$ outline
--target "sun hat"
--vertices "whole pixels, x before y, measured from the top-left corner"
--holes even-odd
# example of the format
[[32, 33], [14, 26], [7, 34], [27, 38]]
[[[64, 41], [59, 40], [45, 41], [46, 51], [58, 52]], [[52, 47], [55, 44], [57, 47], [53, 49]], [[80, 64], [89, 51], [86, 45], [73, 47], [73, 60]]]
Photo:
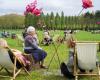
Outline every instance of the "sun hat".
[[35, 28], [33, 26], [29, 26], [27, 29], [27, 33], [31, 32], [35, 32]]

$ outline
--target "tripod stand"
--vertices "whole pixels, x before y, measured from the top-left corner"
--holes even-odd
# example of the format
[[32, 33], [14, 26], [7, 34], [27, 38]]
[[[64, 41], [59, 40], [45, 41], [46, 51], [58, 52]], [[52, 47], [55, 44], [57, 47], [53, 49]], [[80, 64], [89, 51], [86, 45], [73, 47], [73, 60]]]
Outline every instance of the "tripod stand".
[[48, 66], [47, 72], [49, 70], [51, 63], [56, 55], [57, 55], [58, 63], [59, 61], [59, 67], [60, 65], [60, 59], [58, 53], [58, 49], [60, 46], [59, 42], [57, 46], [56, 45], [54, 42], [53, 44], [55, 51], [53, 54], [53, 55]]

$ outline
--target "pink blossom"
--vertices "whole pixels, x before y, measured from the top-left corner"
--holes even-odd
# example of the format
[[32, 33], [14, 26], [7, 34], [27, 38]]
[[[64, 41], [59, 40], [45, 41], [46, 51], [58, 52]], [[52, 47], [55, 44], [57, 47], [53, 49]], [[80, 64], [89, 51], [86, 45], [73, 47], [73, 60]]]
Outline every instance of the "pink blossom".
[[82, 0], [83, 4], [82, 7], [86, 9], [92, 7], [93, 7], [92, 2], [92, 0]]
[[24, 12], [25, 16], [27, 13], [30, 13], [34, 15], [39, 16], [41, 14], [42, 10], [43, 9], [38, 9], [36, 5], [37, 5], [37, 0], [34, 1], [34, 2], [27, 5], [26, 7], [26, 11]]

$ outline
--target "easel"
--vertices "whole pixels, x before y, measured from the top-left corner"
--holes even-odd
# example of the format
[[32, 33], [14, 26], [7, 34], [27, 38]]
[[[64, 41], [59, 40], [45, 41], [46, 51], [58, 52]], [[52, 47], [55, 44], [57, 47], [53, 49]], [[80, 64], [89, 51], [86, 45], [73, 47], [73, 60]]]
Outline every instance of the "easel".
[[53, 54], [53, 55], [48, 66], [47, 72], [49, 70], [51, 63], [56, 55], [57, 55], [58, 63], [59, 61], [59, 67], [60, 65], [60, 59], [58, 53], [58, 48], [60, 47], [60, 43], [59, 42], [57, 46], [56, 43], [53, 43], [53, 44], [55, 51]]

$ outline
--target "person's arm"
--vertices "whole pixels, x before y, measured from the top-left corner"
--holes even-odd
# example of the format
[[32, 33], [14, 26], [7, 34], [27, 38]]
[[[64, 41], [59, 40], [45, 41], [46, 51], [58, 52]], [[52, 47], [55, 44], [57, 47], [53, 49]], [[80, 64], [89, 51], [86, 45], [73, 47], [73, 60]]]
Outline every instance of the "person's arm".
[[34, 49], [38, 49], [38, 46], [35, 40], [36, 39], [29, 38], [26, 40], [30, 46]]
[[67, 65], [70, 67], [74, 66], [73, 65], [73, 59], [74, 61], [72, 53], [69, 53], [69, 57]]

